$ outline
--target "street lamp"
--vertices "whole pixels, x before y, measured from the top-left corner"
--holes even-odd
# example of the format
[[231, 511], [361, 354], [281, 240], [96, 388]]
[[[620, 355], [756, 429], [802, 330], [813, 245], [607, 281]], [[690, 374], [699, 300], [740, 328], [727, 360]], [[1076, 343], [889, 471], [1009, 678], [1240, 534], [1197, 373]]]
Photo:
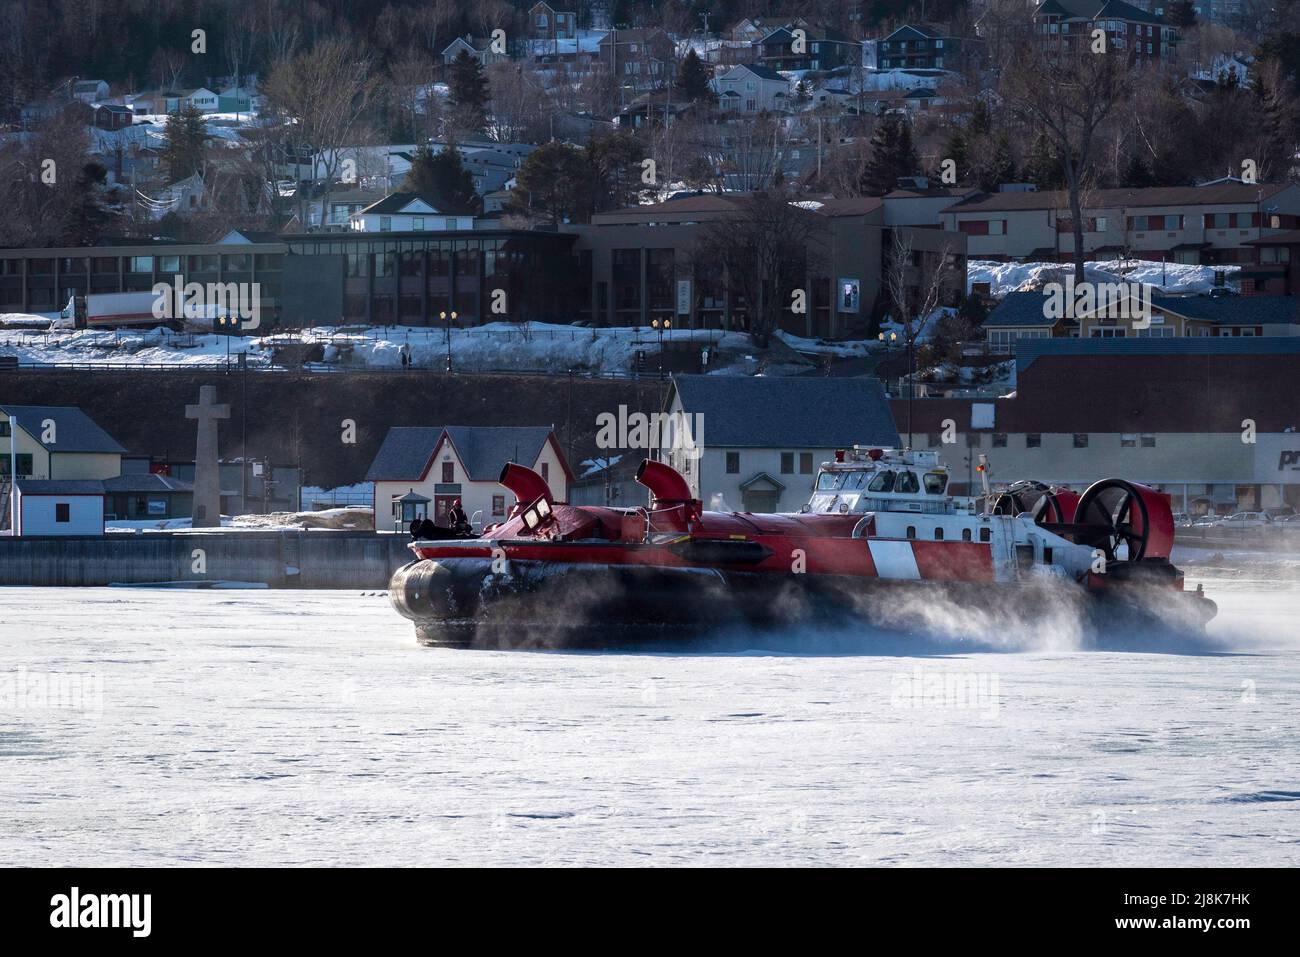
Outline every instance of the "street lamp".
[[443, 320], [446, 333], [446, 372], [450, 374], [452, 371], [452, 359], [450, 335], [450, 323], [456, 321], [458, 315], [456, 311], [449, 312], [441, 311], [439, 317]]
[[656, 318], [652, 320], [652, 328], [654, 328], [658, 336], [659, 358], [659, 372], [661, 379], [663, 376], [663, 338], [664, 332], [671, 329], [671, 318], [666, 318], [662, 319]]

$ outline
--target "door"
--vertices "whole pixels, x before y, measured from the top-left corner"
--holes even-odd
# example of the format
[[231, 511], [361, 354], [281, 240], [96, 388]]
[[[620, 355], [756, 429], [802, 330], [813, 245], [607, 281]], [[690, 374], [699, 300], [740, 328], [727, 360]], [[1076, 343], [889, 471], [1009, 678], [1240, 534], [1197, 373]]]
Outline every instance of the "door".
[[450, 527], [450, 523], [448, 517], [448, 513], [452, 505], [459, 496], [451, 495], [435, 495], [434, 505], [435, 504], [433, 521], [437, 525], [445, 527]]

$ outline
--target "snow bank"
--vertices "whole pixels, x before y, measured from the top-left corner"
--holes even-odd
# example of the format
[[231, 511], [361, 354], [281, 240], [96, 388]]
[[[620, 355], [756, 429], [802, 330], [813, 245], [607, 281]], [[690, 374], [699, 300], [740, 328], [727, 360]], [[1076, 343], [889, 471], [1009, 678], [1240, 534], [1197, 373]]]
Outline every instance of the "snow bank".
[[[323, 343], [325, 364], [359, 368], [401, 369], [404, 349], [417, 367], [444, 369], [448, 350], [445, 330], [428, 327], [349, 327], [344, 331], [327, 326], [254, 338], [226, 337], [214, 334], [178, 334], [159, 329], [135, 331], [84, 330], [36, 335], [25, 331], [0, 334], [0, 348], [27, 364], [96, 363], [147, 365], [220, 365], [246, 351], [252, 364], [270, 365], [276, 347]], [[648, 362], [658, 348], [659, 336], [649, 327], [590, 328], [556, 324], [500, 322], [450, 331], [453, 367], [463, 371], [508, 371], [612, 373], [632, 370], [638, 350], [646, 352]], [[692, 347], [740, 351], [751, 347], [748, 336], [734, 332], [674, 329], [663, 335], [664, 342], [689, 343]]]
[[[1209, 292], [1214, 289], [1215, 272], [1227, 272], [1229, 284], [1234, 282], [1234, 274], [1240, 271], [1240, 266], [1214, 266], [1151, 262], [1142, 260], [1085, 262], [1085, 272], [1089, 282], [1136, 282], [1152, 285], [1157, 291], [1172, 294], [1192, 294]], [[1071, 264], [1042, 262], [1008, 263], [970, 259], [967, 263], [967, 292], [976, 283], [989, 283], [991, 296], [1000, 298], [1011, 292], [1041, 289], [1046, 283], [1063, 281], [1072, 271]]]

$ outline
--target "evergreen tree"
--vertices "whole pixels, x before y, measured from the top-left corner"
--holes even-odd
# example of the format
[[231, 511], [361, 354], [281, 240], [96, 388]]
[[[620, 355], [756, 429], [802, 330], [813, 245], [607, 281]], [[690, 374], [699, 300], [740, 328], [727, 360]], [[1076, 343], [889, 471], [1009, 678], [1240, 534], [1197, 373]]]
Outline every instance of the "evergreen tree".
[[[1016, 171], [1009, 141], [1005, 135], [1001, 135], [997, 139], [990, 153], [986, 148], [974, 151], [979, 158], [974, 161], [975, 173], [980, 189], [986, 192], [995, 192], [1000, 184], [1015, 181]], [[981, 146], [987, 146], [988, 142], [987, 138], [982, 141]]]
[[991, 134], [991, 120], [987, 104], [983, 99], [977, 98], [974, 103], [968, 127], [968, 131], [972, 139]]
[[944, 148], [940, 161], [938, 173], [942, 174], [945, 160], [952, 160], [956, 168], [956, 181], [951, 184], [943, 182], [941, 175], [935, 177], [943, 185], [953, 185], [965, 182], [970, 178], [970, 165], [968, 145], [966, 134], [959, 128], [955, 128], [951, 134]]
[[539, 147], [526, 158], [518, 172], [510, 203], [510, 210], [544, 219], [553, 224], [586, 221], [589, 217], [591, 206], [590, 183], [592, 172], [588, 159], [582, 151], [566, 143], [553, 141]]
[[461, 131], [476, 135], [482, 133], [486, 126], [486, 111], [490, 96], [488, 81], [481, 61], [462, 50], [452, 63], [448, 84], [449, 88], [449, 102], [453, 112], [454, 123]]
[[630, 132], [616, 131], [605, 136], [592, 139], [585, 150], [590, 170], [590, 182], [592, 189], [592, 210], [598, 212], [636, 204], [643, 185], [641, 179], [645, 148]]
[[1138, 189], [1145, 188], [1155, 185], [1155, 179], [1151, 169], [1143, 159], [1141, 155], [1135, 152], [1130, 158], [1124, 169], [1121, 179], [1121, 186], [1128, 188], [1134, 188]]
[[432, 203], [440, 212], [461, 215], [477, 212], [480, 205], [471, 174], [462, 164], [460, 153], [452, 143], [436, 154], [426, 146], [419, 147], [412, 159], [412, 163], [402, 186], [402, 191], [417, 193]]
[[882, 119], [874, 131], [870, 142], [871, 156], [862, 178], [863, 191], [869, 195], [882, 195], [896, 188], [899, 177], [916, 175], [919, 167], [919, 159], [912, 140], [910, 125], [905, 119], [897, 116], [887, 116]]
[[168, 118], [164, 132], [164, 143], [162, 151], [162, 163], [167, 172], [168, 182], [172, 184], [185, 179], [202, 169], [205, 148], [209, 138], [202, 113], [192, 106], [188, 106]]
[[1165, 8], [1165, 18], [1172, 25], [1180, 29], [1186, 29], [1197, 24], [1196, 12], [1192, 0], [1172, 0]]
[[1024, 179], [1034, 184], [1041, 190], [1055, 190], [1061, 188], [1064, 182], [1064, 171], [1060, 160], [1045, 134], [1040, 133], [1034, 140], [1029, 157], [1024, 166], [1023, 175]]
[[117, 214], [105, 206], [104, 196], [108, 188], [106, 167], [92, 161], [81, 168], [74, 183], [63, 241], [67, 245], [92, 245], [116, 220]]
[[692, 47], [683, 59], [675, 84], [678, 94], [688, 102], [716, 102], [716, 94], [709, 84], [712, 77], [711, 71], [698, 56]]

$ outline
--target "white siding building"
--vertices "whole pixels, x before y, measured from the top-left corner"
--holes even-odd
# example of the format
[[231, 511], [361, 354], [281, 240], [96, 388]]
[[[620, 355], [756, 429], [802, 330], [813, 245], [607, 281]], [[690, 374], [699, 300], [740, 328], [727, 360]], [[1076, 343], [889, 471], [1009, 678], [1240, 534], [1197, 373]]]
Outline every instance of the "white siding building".
[[541, 474], [548, 483], [555, 501], [566, 501], [572, 474], [550, 427], [449, 427], [398, 427], [390, 429], [366, 477], [374, 483], [376, 531], [405, 531], [414, 518], [430, 518], [438, 525], [448, 526], [447, 513], [452, 503], [459, 499], [476, 530], [505, 519], [515, 497], [497, 481], [506, 462], [522, 464]]

